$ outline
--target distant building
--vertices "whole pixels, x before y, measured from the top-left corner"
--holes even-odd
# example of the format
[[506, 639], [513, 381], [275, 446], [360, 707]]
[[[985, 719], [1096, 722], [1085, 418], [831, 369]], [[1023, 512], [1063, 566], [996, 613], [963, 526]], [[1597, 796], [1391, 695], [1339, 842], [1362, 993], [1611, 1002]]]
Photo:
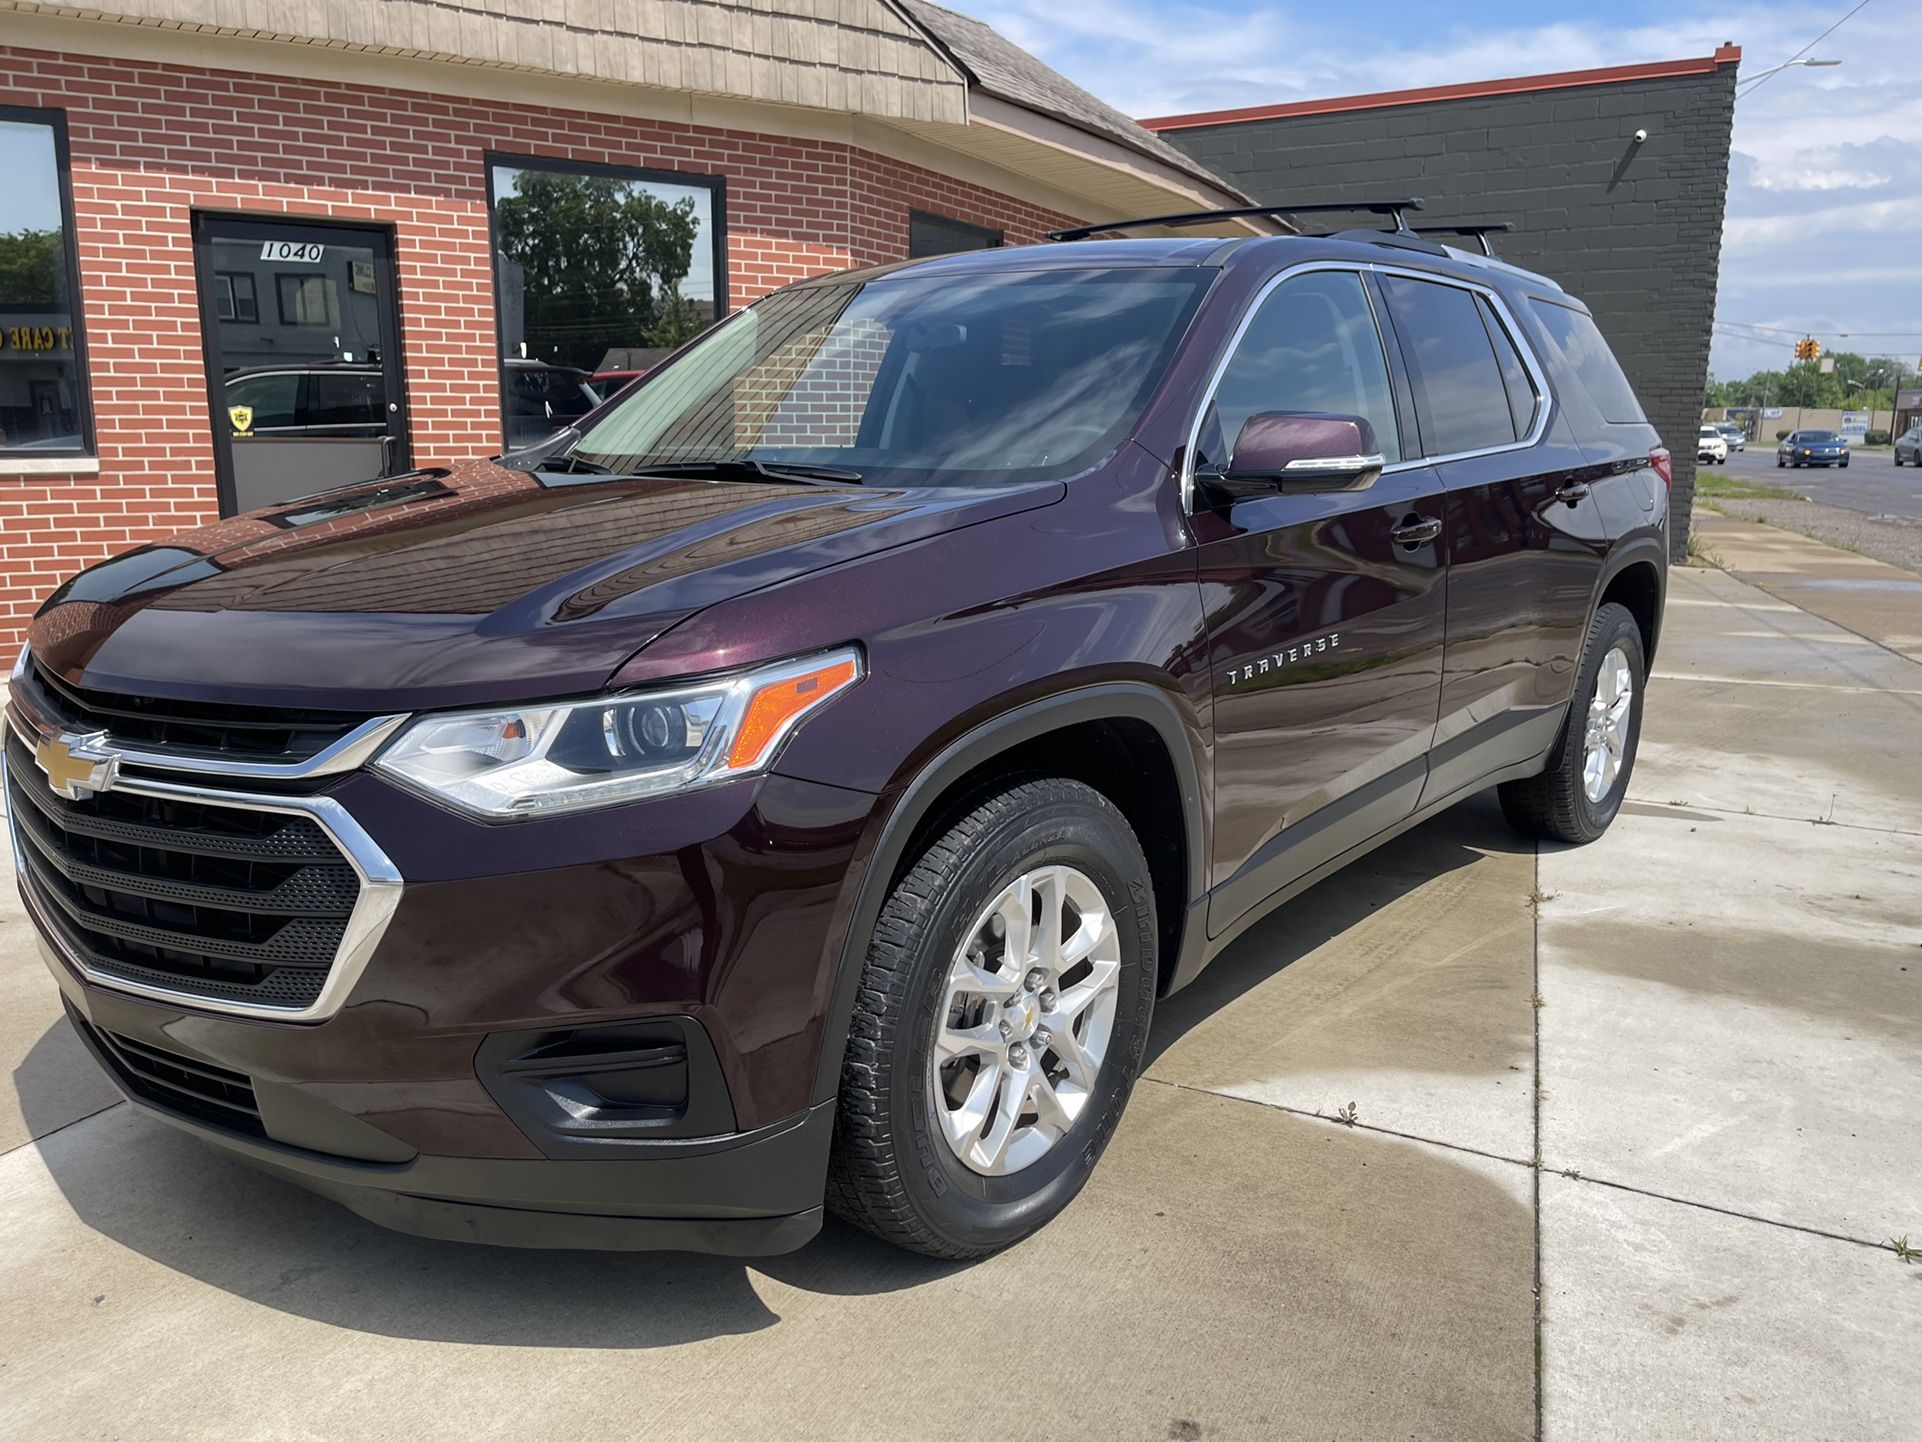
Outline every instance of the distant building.
[[1500, 257], [1552, 277], [1588, 303], [1673, 455], [1673, 554], [1683, 556], [1695, 473], [1695, 440], [1705, 383], [1719, 267], [1739, 47], [1725, 45], [1708, 57], [1147, 119], [1142, 123], [1261, 201], [1282, 203], [1421, 195], [1428, 203], [1417, 224], [1511, 219], [1517, 230], [1494, 240]]

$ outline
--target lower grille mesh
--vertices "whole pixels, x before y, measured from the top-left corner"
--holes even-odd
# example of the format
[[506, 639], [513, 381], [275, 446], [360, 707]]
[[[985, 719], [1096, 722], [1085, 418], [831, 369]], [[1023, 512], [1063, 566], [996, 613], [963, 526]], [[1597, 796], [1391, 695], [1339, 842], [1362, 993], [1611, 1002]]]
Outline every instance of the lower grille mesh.
[[93, 1040], [131, 1091], [158, 1107], [258, 1137], [266, 1136], [251, 1081], [245, 1074], [194, 1059], [93, 1026], [70, 1007], [68, 1012], [76, 1027]]

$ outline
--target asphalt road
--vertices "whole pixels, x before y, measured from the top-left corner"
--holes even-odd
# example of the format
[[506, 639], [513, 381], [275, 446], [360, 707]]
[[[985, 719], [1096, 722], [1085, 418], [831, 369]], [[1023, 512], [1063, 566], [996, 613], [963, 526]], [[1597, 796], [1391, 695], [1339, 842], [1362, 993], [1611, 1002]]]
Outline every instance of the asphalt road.
[[1874, 515], [1897, 515], [1922, 520], [1922, 468], [1894, 466], [1889, 450], [1856, 452], [1849, 467], [1777, 469], [1773, 441], [1750, 442], [1746, 450], [1732, 454], [1726, 466], [1703, 466], [1701, 470], [1714, 474], [1725, 473], [1791, 489], [1816, 502]]

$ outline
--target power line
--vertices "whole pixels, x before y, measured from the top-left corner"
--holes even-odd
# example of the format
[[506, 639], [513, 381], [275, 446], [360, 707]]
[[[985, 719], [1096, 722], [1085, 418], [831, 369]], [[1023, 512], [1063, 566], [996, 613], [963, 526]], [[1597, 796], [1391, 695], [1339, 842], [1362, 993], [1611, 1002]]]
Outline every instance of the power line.
[[1738, 99], [1754, 91], [1812, 50], [1842, 25], [1867, 6], [1870, 0], [1862, 0], [1826, 30], [1798, 51], [1779, 67], [1758, 77], [1744, 90], [1739, 88], [1735, 94]]

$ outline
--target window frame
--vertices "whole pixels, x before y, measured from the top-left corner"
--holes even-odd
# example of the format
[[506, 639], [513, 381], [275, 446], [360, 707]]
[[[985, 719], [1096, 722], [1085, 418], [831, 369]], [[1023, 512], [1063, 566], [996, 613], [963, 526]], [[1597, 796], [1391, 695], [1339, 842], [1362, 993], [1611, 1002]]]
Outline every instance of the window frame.
[[81, 444], [74, 448], [20, 447], [0, 445], [0, 470], [10, 462], [46, 460], [97, 460], [98, 449], [91, 395], [91, 376], [85, 336], [84, 303], [73, 206], [71, 159], [65, 109], [0, 105], [0, 120], [19, 124], [48, 126], [52, 134], [55, 154], [55, 173], [62, 227], [62, 259], [66, 269], [71, 310], [70, 325], [75, 376], [75, 397]]
[[[1006, 244], [1005, 231], [918, 207], [909, 207], [907, 214], [907, 258], [911, 260], [920, 259], [936, 259], [953, 254], [967, 254], [977, 250], [1004, 248]], [[912, 246], [914, 226], [917, 220], [969, 235], [986, 243], [959, 251], [934, 252], [924, 256], [915, 256]]]
[[714, 316], [709, 331], [729, 318], [729, 265], [725, 175], [632, 166], [489, 149], [482, 153], [482, 184], [486, 202], [490, 287], [493, 302], [496, 369], [496, 414], [503, 453], [508, 449], [508, 359], [505, 353], [504, 312], [499, 291], [499, 232], [494, 177], [496, 167], [604, 177], [708, 190], [714, 259]]
[[[1247, 329], [1272, 291], [1295, 276], [1315, 270], [1340, 270], [1375, 276], [1395, 276], [1453, 286], [1485, 297], [1509, 334], [1541, 398], [1529, 436], [1509, 444], [1456, 453], [1429, 454], [1418, 406], [1412, 415], [1400, 414], [1402, 387], [1408, 382], [1399, 368], [1405, 365], [1399, 334], [1387, 305], [1381, 303], [1375, 316], [1385, 349], [1393, 341], [1390, 363], [1402, 436], [1403, 458], [1383, 468], [1384, 475], [1453, 461], [1534, 448], [1546, 433], [1558, 403], [1541, 362], [1497, 288], [1454, 275], [1414, 267], [1369, 261], [1330, 258], [1304, 261], [1283, 268], [1261, 284], [1248, 299], [1213, 366], [1186, 433], [1179, 483], [1182, 512], [1195, 513], [1195, 452], [1205, 415]], [[1376, 285], [1367, 288], [1373, 305], [1379, 301]]]

